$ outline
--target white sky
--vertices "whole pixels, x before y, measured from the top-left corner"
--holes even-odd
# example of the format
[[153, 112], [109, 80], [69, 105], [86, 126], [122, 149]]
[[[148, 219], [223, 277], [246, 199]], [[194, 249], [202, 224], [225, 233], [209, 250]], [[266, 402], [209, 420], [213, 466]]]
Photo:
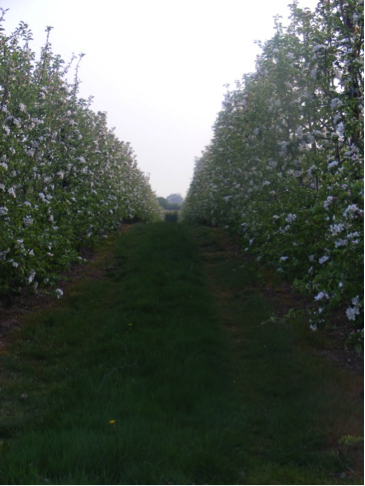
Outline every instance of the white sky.
[[[226, 82], [232, 85], [246, 73], [254, 71], [254, 60], [260, 51], [253, 41], [269, 39], [273, 36], [274, 15], [279, 14], [287, 18], [289, 0], [44, 0], [0, 0], [0, 8], [9, 8], [4, 26], [7, 33], [12, 32], [21, 20], [26, 22], [34, 33], [32, 47], [38, 54], [45, 41], [45, 27], [52, 26], [51, 40], [54, 53], [68, 61], [73, 53], [85, 53], [80, 70], [81, 85], [80, 96], [87, 98], [94, 95], [93, 110], [107, 111], [109, 127], [116, 127], [115, 132], [119, 139], [130, 143], [136, 153], [139, 167], [145, 173], [150, 173], [150, 182], [157, 195], [165, 197], [172, 193], [180, 193], [185, 196], [193, 174], [194, 160], [210, 142], [214, 122], [223, 100]], [[318, 0], [299, 0], [300, 6], [314, 9]]]

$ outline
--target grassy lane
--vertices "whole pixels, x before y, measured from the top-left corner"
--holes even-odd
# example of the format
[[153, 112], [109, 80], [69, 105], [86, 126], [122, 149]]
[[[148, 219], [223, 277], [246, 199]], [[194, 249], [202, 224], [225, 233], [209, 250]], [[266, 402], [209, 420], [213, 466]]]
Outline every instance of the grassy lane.
[[260, 325], [271, 316], [271, 310], [253, 285], [252, 276], [232, 263], [214, 234], [204, 229], [189, 231], [179, 224], [135, 225], [115, 242], [115, 255], [105, 266], [103, 275], [70, 287], [65, 296], [53, 309], [33, 314], [21, 328], [13, 333], [12, 342], [1, 356], [0, 480], [2, 484], [338, 484], [360, 484], [358, 476], [349, 474], [351, 456], [328, 442], [334, 424], [340, 417], [348, 434], [355, 435], [356, 400], [339, 399], [347, 381], [331, 368], [299, 352], [293, 335], [286, 330]]
[[260, 285], [244, 259], [236, 254], [237, 250], [223, 231], [212, 228], [196, 227], [191, 232], [198, 246], [209, 280], [209, 284], [220, 310], [222, 323], [231, 339], [231, 361], [237, 393], [245, 409], [246, 426], [244, 431], [246, 452], [245, 468], [247, 484], [327, 484], [344, 483], [363, 484], [363, 377], [350, 373], [312, 351], [325, 348], [324, 333], [312, 333], [307, 323], [271, 321], [271, 317], [276, 310], [260, 292]]

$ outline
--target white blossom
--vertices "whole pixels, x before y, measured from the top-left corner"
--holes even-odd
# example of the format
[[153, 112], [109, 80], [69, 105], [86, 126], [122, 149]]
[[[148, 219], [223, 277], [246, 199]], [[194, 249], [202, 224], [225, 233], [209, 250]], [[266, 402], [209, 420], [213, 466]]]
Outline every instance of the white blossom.
[[55, 292], [57, 297], [58, 298], [59, 298], [63, 295], [63, 291], [61, 289], [57, 288]]
[[[356, 238], [358, 238], [360, 236], [359, 232], [355, 231], [357, 232], [349, 233], [347, 236], [348, 239], [350, 240]], [[356, 241], [358, 241], [357, 239]]]
[[331, 101], [331, 110], [334, 110], [341, 106], [343, 104], [341, 100], [337, 98], [336, 98]]
[[319, 292], [317, 296], [316, 295], [315, 300], [323, 300], [321, 299], [326, 298], [328, 299], [329, 297], [327, 293], [320, 291], [322, 292]]
[[295, 132], [298, 137], [298, 138], [302, 138], [303, 136], [303, 131], [301, 126], [298, 126]]
[[6, 135], [9, 135], [10, 134], [10, 130], [8, 126], [4, 125], [2, 125], [2, 127], [5, 131]]
[[350, 218], [353, 218], [355, 212], [359, 211], [359, 209], [357, 205], [355, 204], [351, 204], [353, 205], [349, 205], [344, 212], [343, 215], [347, 217], [349, 215]]
[[293, 223], [296, 219], [296, 215], [291, 213], [289, 213], [285, 220], [289, 223]]
[[32, 217], [28, 215], [27, 216], [23, 218], [24, 225], [27, 227], [31, 226], [33, 223], [34, 222]]
[[345, 128], [343, 122], [341, 122], [337, 125], [336, 130], [336, 131], [340, 137], [343, 137], [344, 136], [344, 132]]
[[359, 309], [355, 307], [354, 308], [350, 307], [346, 310], [347, 319], [356, 321], [356, 315], [360, 314], [359, 313]]
[[334, 198], [333, 196], [332, 196], [328, 196], [324, 203], [324, 207], [327, 211]]
[[0, 260], [3, 260], [4, 261], [7, 254], [8, 252], [9, 254], [10, 249], [2, 251], [0, 253]]
[[361, 306], [360, 305], [359, 300], [359, 296], [356, 296], [356, 297], [352, 299], [352, 304], [357, 307]]
[[341, 118], [342, 117], [341, 113], [337, 113], [334, 117], [333, 120], [334, 124], [338, 124], [337, 123]]
[[348, 243], [349, 242], [345, 239], [340, 239], [335, 242], [335, 247], [337, 248], [342, 246], [346, 246]]
[[329, 260], [329, 257], [325, 255], [326, 256], [324, 256], [319, 259], [319, 263], [322, 265], [324, 263], [328, 260]]
[[36, 274], [37, 273], [33, 270], [35, 269], [32, 269], [30, 274], [28, 278], [29, 283], [32, 283]]
[[334, 236], [341, 232], [345, 229], [344, 225], [342, 223], [338, 223], [336, 224], [332, 224], [329, 229], [332, 235]]

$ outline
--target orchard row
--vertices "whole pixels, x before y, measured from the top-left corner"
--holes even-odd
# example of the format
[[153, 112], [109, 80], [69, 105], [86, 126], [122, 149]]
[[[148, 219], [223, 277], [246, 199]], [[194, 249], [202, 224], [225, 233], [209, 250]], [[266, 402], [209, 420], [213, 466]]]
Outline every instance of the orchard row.
[[104, 235], [117, 228], [123, 222], [137, 219], [149, 222], [161, 219], [161, 209], [147, 179], [139, 169], [133, 152], [128, 143], [121, 142], [107, 126], [106, 114], [102, 112], [95, 113], [90, 109], [91, 99], [87, 100], [78, 97], [79, 85], [78, 72], [80, 56], [75, 67], [75, 81], [68, 83], [68, 73], [74, 59], [67, 66], [59, 56], [53, 54], [49, 40], [50, 28], [47, 29], [47, 41], [37, 62], [30, 47], [31, 33], [26, 24], [21, 23], [14, 33], [6, 37], [2, 28], [0, 34], [0, 264], [0, 295], [6, 296], [30, 286], [34, 289], [41, 285], [56, 287], [60, 272], [79, 258], [79, 249], [86, 245], [92, 245]]
[[335, 0], [330, 2], [321, 1], [314, 12], [299, 8], [295, 2], [290, 6], [291, 16], [286, 27], [276, 18], [276, 32], [272, 39], [260, 45], [262, 50], [257, 59], [255, 72], [244, 76], [234, 89], [228, 90], [214, 127], [214, 137], [196, 164], [194, 175], [182, 213], [185, 222], [207, 223], [227, 228], [241, 237], [243, 248], [256, 259], [259, 266], [272, 268], [278, 275], [293, 282], [295, 287], [313, 297], [313, 305], [310, 318], [313, 331], [324, 319], [330, 309], [343, 309], [343, 320], [354, 324], [355, 330], [350, 339], [357, 341], [363, 327], [363, 119], [363, 2], [359, 0]]

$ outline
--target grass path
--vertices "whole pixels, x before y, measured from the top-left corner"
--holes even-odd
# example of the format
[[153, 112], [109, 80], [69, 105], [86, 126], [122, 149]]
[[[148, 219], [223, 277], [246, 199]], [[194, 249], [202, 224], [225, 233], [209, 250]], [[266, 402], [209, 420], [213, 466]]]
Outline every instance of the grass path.
[[187, 229], [181, 225], [160, 223], [151, 225], [138, 224], [112, 242], [115, 254], [104, 266], [103, 274], [70, 287], [54, 308], [32, 314], [21, 328], [13, 333], [11, 342], [0, 356], [1, 375], [0, 480], [2, 484], [363, 484], [356, 460], [357, 445], [338, 446], [338, 440], [345, 435], [357, 436], [361, 405], [354, 380], [328, 363], [312, 358], [297, 342], [303, 336], [282, 325], [261, 325], [273, 311], [260, 293], [250, 272], [237, 261], [227, 255], [220, 234], [205, 228]]

